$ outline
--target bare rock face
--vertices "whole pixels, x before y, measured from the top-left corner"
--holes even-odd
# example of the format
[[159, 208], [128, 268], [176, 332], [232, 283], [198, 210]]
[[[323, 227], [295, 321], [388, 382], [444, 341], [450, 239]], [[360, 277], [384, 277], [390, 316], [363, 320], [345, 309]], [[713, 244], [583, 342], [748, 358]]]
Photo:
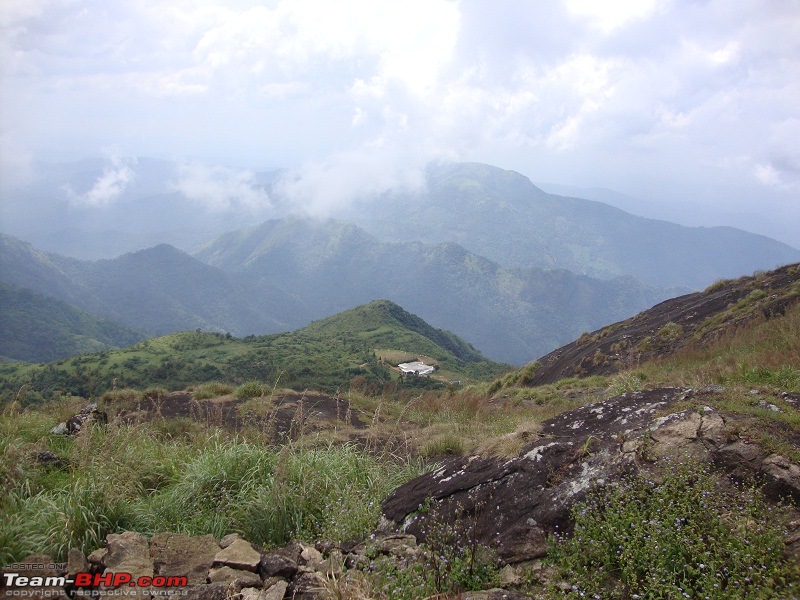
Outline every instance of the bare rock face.
[[727, 469], [738, 469], [743, 477], [758, 478], [776, 488], [776, 495], [793, 497], [800, 492], [800, 468], [783, 457], [762, 455], [743, 444], [750, 454], [737, 452], [738, 447], [725, 441], [723, 416], [709, 407], [691, 411], [677, 409], [676, 404], [693, 396], [692, 389], [665, 388], [624, 394], [559, 415], [542, 423], [541, 437], [514, 459], [472, 457], [452, 459], [437, 470], [419, 477], [395, 490], [384, 502], [382, 528], [388, 531], [400, 530], [424, 541], [428, 531], [441, 525], [470, 522], [476, 540], [497, 550], [503, 560], [514, 563], [542, 557], [547, 553], [549, 534], [571, 530], [570, 509], [592, 487], [614, 481], [659, 457], [672, 455], [691, 456], [716, 462], [720, 456], [727, 457]]

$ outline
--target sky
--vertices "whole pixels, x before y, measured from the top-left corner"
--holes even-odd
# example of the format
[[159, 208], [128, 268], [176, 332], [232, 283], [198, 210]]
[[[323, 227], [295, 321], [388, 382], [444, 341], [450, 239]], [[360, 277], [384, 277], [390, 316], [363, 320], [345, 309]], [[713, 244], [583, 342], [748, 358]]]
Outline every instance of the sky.
[[228, 187], [245, 202], [267, 201], [255, 187], [253, 171], [282, 167], [294, 170], [285, 190], [302, 206], [324, 213], [357, 195], [419, 184], [422, 167], [430, 160], [479, 161], [518, 171], [535, 181], [615, 190], [641, 201], [640, 214], [678, 217], [687, 224], [731, 224], [800, 244], [800, 0], [539, 0], [337, 0], [214, 1], [194, 0], [3, 0], [0, 4], [0, 177], [5, 189], [26, 184], [36, 161], [68, 161], [105, 156], [108, 167], [92, 188], [72, 198], [100, 206], [114, 200], [135, 176], [137, 155], [168, 158], [184, 164], [178, 190], [217, 202]]

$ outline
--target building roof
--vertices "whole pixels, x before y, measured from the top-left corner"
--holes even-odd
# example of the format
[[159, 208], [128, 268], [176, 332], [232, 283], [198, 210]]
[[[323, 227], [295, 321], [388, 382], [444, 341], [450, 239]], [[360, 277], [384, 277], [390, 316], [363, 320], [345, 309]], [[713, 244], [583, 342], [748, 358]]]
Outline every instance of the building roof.
[[435, 367], [431, 366], [419, 361], [414, 361], [412, 362], [399, 364], [398, 367], [405, 373], [413, 373], [419, 375], [427, 375], [435, 371]]

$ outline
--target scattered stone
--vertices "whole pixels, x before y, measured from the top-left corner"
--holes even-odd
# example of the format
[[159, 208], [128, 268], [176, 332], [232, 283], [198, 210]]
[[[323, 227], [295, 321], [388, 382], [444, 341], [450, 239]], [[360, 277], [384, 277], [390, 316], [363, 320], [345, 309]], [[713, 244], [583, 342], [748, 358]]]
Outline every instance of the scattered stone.
[[224, 584], [214, 583], [209, 584], [195, 585], [190, 585], [185, 588], [187, 594], [185, 597], [192, 600], [227, 600], [228, 596], [228, 586]]
[[254, 549], [250, 543], [243, 539], [235, 539], [225, 548], [216, 553], [214, 559], [214, 563], [224, 565], [236, 569], [241, 569], [254, 572], [258, 570], [258, 567], [261, 560], [261, 553]]
[[296, 562], [300, 566], [312, 564], [320, 564], [323, 560], [323, 556], [314, 546], [298, 541], [294, 541], [283, 548], [282, 553], [288, 556]]
[[697, 392], [699, 394], [718, 394], [725, 393], [728, 389], [724, 386], [716, 384], [709, 384], [698, 389]]
[[[140, 533], [126, 531], [120, 534], [109, 534], [106, 539], [107, 543], [107, 553], [102, 561], [106, 567], [104, 574], [125, 572], [131, 574], [134, 581], [143, 576], [153, 577], [154, 573], [153, 561], [150, 556], [148, 540]], [[149, 591], [143, 588], [134, 588], [127, 591], [129, 596], [150, 597]]]
[[523, 575], [512, 565], [505, 565], [500, 571], [498, 575], [498, 581], [502, 587], [511, 587], [520, 585], [523, 581]]
[[286, 593], [289, 584], [285, 581], [278, 581], [270, 587], [264, 591], [261, 600], [282, 600]]
[[58, 424], [50, 430], [50, 434], [58, 434], [73, 435], [78, 433], [90, 423], [95, 422], [104, 424], [108, 422], [108, 415], [104, 412], [99, 410], [97, 404], [92, 403], [84, 407], [76, 414], [69, 418], [66, 422]]
[[323, 575], [317, 571], [309, 571], [300, 573], [291, 583], [287, 590], [290, 594], [290, 597], [299, 600], [317, 600], [325, 597], [325, 589], [326, 581]]
[[42, 465], [45, 466], [62, 469], [69, 465], [69, 460], [59, 456], [49, 450], [37, 452], [36, 458], [37, 462]]
[[104, 567], [104, 561], [106, 556], [108, 552], [108, 549], [104, 547], [96, 550], [89, 554], [88, 559], [89, 563], [96, 566], [100, 567]]
[[765, 400], [760, 398], [758, 401], [758, 406], [765, 409], [778, 413], [782, 412], [780, 408], [774, 404], [769, 403]]

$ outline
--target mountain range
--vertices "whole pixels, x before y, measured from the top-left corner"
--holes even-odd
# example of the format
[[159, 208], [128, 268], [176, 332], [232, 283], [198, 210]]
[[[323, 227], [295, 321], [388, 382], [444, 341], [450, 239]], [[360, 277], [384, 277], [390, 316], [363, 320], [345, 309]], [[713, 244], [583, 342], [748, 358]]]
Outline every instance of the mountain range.
[[195, 257], [165, 244], [109, 260], [81, 261], [39, 251], [29, 244], [8, 236], [0, 237], [0, 273], [8, 283], [54, 297], [89, 312], [159, 335], [179, 330], [198, 329], [244, 335], [272, 333], [296, 328], [318, 319], [379, 298], [389, 298], [436, 326], [457, 333], [494, 360], [520, 364], [568, 341], [583, 331], [628, 316], [671, 294], [667, 291], [650, 288], [629, 277], [608, 281], [556, 271], [538, 269], [508, 270], [455, 244], [382, 243], [353, 224], [330, 220], [289, 219], [268, 221], [256, 227], [224, 235], [197, 252]]
[[[97, 240], [115, 239], [122, 245], [157, 239], [159, 229], [169, 239], [192, 240], [192, 254], [164, 243], [104, 260], [73, 259], [6, 235], [0, 237], [0, 282], [57, 299], [81, 310], [154, 335], [189, 329], [255, 335], [287, 331], [378, 298], [390, 299], [439, 328], [453, 331], [494, 360], [521, 365], [597, 327], [628, 317], [661, 300], [704, 286], [712, 281], [800, 260], [799, 251], [774, 240], [730, 228], [692, 228], [636, 217], [602, 203], [547, 194], [518, 173], [476, 163], [430, 164], [424, 187], [359, 198], [340, 211], [342, 220], [283, 215], [218, 235], [214, 232], [268, 214], [290, 212], [291, 200], [281, 194], [281, 172], [257, 173], [248, 183], [250, 192], [271, 199], [262, 209], [230, 205], [217, 212], [204, 211], [185, 198], [171, 178], [179, 176], [180, 168], [167, 162], [141, 158], [129, 168], [138, 171], [116, 201], [104, 206], [64, 206], [48, 217], [40, 197], [25, 216], [9, 201], [2, 216], [15, 215], [23, 224], [39, 217], [42, 232], [59, 223], [62, 234], [51, 239], [50, 249], [69, 239], [90, 249]], [[63, 180], [73, 199], [90, 185], [103, 163], [87, 162], [51, 170], [35, 189], [48, 190]], [[76, 217], [90, 215], [91, 233], [81, 234]], [[111, 221], [130, 235], [110, 233]]]

